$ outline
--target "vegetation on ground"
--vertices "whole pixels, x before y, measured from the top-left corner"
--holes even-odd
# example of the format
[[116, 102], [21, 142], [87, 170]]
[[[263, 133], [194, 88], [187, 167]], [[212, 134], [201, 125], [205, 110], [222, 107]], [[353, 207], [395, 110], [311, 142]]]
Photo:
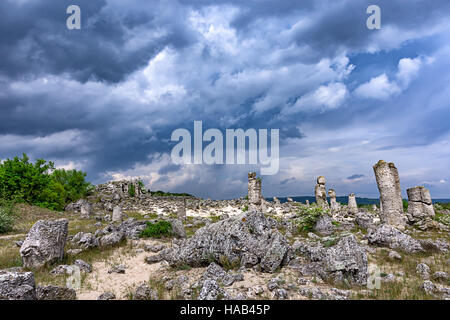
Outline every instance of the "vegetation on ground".
[[172, 226], [170, 222], [162, 220], [155, 223], [149, 222], [146, 223], [146, 227], [147, 228], [142, 231], [140, 236], [145, 238], [148, 237], [156, 238], [160, 238], [164, 236], [169, 236], [172, 230]]

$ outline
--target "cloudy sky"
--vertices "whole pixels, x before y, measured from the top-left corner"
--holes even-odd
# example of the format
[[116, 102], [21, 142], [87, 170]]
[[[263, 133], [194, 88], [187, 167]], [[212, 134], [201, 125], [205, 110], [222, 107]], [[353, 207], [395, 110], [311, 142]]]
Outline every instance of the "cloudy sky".
[[[246, 194], [247, 172], [259, 168], [248, 165], [175, 165], [169, 156], [175, 143], [170, 141], [171, 133], [178, 128], [193, 129], [193, 120], [202, 120], [204, 128], [280, 129], [280, 169], [277, 175], [263, 177], [263, 195], [268, 196], [312, 195], [317, 175], [325, 175], [328, 186], [342, 196], [354, 191], [360, 197], [378, 197], [372, 166], [380, 159], [394, 162], [399, 170], [402, 189], [417, 185], [429, 186], [433, 197], [450, 198], [450, 2], [446, 0], [314, 0], [292, 1], [266, 0], [162, 1], [112, 0], [1, 0], [0, 5], [0, 108], [0, 160], [26, 152], [32, 159], [42, 158], [54, 161], [58, 167], [83, 169], [94, 184], [120, 178], [141, 177], [149, 188], [177, 192], [189, 192], [205, 198], [232, 198]], [[81, 7], [81, 30], [67, 30], [66, 25], [66, 9], [71, 3]], [[382, 15], [382, 30], [368, 30], [366, 8], [372, 4], [379, 4]]]

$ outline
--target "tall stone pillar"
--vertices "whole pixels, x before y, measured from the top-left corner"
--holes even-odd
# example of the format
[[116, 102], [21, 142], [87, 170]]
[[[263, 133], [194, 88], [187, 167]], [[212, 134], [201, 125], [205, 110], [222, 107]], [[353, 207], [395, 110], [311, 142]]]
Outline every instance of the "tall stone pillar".
[[315, 187], [315, 191], [316, 203], [323, 208], [328, 208], [328, 204], [327, 200], [326, 189], [325, 185], [326, 183], [325, 177], [321, 176], [320, 175], [317, 179], [317, 183]]
[[178, 206], [177, 211], [177, 216], [179, 220], [185, 221], [186, 219], [186, 198], [183, 198], [183, 200], [182, 204]]
[[354, 214], [358, 213], [358, 209], [356, 199], [356, 197], [354, 193], [351, 193], [348, 197], [348, 211], [350, 214]]
[[336, 193], [334, 189], [329, 189], [328, 192], [328, 194], [330, 198], [330, 206], [331, 210], [336, 211], [338, 211], [340, 209], [340, 205], [336, 200]]
[[395, 163], [388, 163], [382, 160], [377, 163], [373, 167], [380, 195], [380, 199], [382, 210], [380, 210], [380, 217], [382, 222], [393, 226], [401, 230], [405, 229], [406, 220], [403, 211], [403, 205], [398, 171], [394, 164]]
[[257, 211], [261, 210], [261, 200], [262, 196], [261, 193], [261, 180], [260, 178], [256, 178], [256, 174], [255, 172], [251, 172], [249, 173], [248, 174], [248, 195], [249, 207], [249, 211]]

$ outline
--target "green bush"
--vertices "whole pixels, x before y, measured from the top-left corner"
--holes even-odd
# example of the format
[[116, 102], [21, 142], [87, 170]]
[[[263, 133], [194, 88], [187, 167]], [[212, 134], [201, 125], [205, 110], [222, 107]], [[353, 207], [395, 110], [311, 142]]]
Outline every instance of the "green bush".
[[308, 232], [312, 231], [318, 220], [322, 215], [327, 213], [321, 207], [317, 206], [311, 206], [307, 207], [299, 207], [299, 211], [297, 211], [297, 215], [299, 219], [297, 221], [297, 225], [299, 232]]
[[0, 234], [8, 232], [12, 230], [13, 226], [14, 220], [16, 213], [14, 209], [14, 204], [12, 201], [8, 201], [3, 199], [0, 199]]
[[406, 212], [407, 212], [409, 203], [408, 202], [407, 200], [402, 200], [403, 204], [403, 211]]
[[170, 222], [168, 221], [159, 221], [155, 223], [147, 222], [146, 230], [145, 228], [141, 233], [140, 237], [147, 237], [160, 238], [163, 236], [169, 236], [172, 230], [172, 226]]
[[42, 159], [38, 159], [35, 163], [32, 163], [27, 155], [23, 153], [22, 158], [16, 157], [12, 159], [7, 159], [0, 164], [0, 197], [9, 200], [28, 203], [53, 210], [62, 210], [67, 203], [75, 201], [84, 196], [92, 189], [91, 184], [85, 181], [86, 174], [80, 171], [74, 170], [54, 169], [54, 162], [48, 162]]
[[130, 197], [134, 197], [136, 193], [135, 187], [134, 184], [131, 184], [128, 189], [128, 194], [129, 192]]

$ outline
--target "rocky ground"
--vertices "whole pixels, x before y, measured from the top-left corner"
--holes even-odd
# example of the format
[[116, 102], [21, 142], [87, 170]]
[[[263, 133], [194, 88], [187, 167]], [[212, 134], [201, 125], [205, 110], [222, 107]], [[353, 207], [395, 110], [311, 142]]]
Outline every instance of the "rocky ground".
[[[203, 200], [192, 197], [156, 197], [142, 191], [133, 183], [120, 182], [98, 186], [93, 195], [69, 206], [62, 213], [21, 205], [22, 212], [14, 231], [0, 237], [0, 299], [296, 299], [450, 299], [450, 261], [449, 228], [443, 221], [448, 221], [449, 211], [439, 211], [439, 220], [428, 221], [427, 225], [408, 225], [404, 231], [380, 222], [379, 207], [350, 208], [336, 203], [329, 208], [293, 202], [262, 201], [257, 211], [249, 211], [255, 207], [245, 198], [222, 201]], [[140, 238], [147, 222], [155, 223], [159, 221], [169, 221], [173, 227], [171, 233], [161, 238]], [[128, 188], [133, 184], [134, 193], [130, 193]]]

